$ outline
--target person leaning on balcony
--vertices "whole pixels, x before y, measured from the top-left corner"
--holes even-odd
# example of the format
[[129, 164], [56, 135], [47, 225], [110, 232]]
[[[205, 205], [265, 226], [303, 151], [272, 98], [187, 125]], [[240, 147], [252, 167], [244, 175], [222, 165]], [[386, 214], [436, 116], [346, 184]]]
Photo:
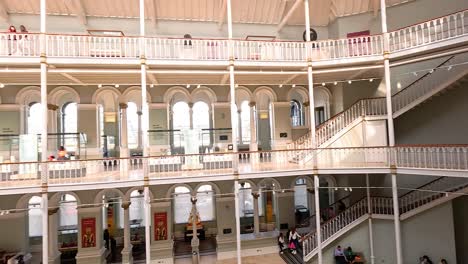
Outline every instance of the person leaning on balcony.
[[439, 263], [440, 264], [448, 264], [447, 260], [445, 259], [441, 259]]
[[8, 35], [8, 55], [10, 55], [14, 54], [16, 50], [15, 47], [16, 39], [16, 35], [11, 36], [11, 34], [16, 34], [17, 32], [15, 26], [11, 25], [8, 30], [9, 33], [12, 33]]
[[66, 157], [67, 153], [64, 147], [62, 146], [60, 146], [58, 153], [58, 160], [66, 160]]

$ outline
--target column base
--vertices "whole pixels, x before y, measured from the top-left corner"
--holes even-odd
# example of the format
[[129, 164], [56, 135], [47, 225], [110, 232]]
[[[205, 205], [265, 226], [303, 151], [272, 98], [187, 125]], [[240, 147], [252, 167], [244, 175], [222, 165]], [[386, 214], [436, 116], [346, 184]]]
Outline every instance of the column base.
[[61, 262], [61, 258], [60, 260], [61, 254], [60, 252], [56, 252], [53, 256], [50, 253], [49, 256], [48, 263], [51, 264], [60, 264]]
[[174, 263], [173, 250], [173, 241], [171, 240], [166, 240], [162, 241], [154, 241], [151, 245], [151, 263], [164, 264], [172, 264]]
[[120, 147], [120, 157], [123, 158], [129, 157], [129, 149], [127, 148]]
[[132, 247], [132, 245], [131, 244], [129, 248], [123, 248], [121, 252], [122, 256], [122, 264], [133, 264]]
[[106, 250], [105, 248], [100, 248], [102, 249], [92, 249], [94, 250], [80, 249], [79, 248], [78, 253], [76, 256], [76, 263], [79, 264], [92, 264], [90, 263], [97, 264], [105, 264], [106, 262], [105, 254]]

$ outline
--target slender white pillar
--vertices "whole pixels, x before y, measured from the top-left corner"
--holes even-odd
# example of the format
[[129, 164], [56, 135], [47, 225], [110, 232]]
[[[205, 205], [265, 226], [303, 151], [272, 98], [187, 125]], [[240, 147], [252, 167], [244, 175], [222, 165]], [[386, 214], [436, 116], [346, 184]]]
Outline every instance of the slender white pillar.
[[242, 110], [241, 112], [241, 107], [239, 106], [237, 110], [237, 116], [238, 132], [239, 142], [242, 143], [243, 143], [243, 135], [241, 127], [241, 122], [242, 122], [241, 118]]
[[41, 197], [42, 221], [42, 263], [48, 263], [49, 259], [49, 250], [48, 245], [49, 247], [49, 242], [48, 217], [48, 196], [47, 192], [43, 192]]
[[143, 140], [142, 119], [142, 115], [143, 115], [142, 111], [137, 111], [137, 117], [138, 115], [137, 124], [138, 128], [137, 129], [138, 133], [137, 138], [138, 145], [137, 148], [139, 149], [143, 149]]
[[145, 247], [146, 259], [146, 263], [149, 264], [151, 263], [151, 202], [149, 192], [149, 187], [145, 185], [144, 190], [144, 204], [145, 224]]
[[193, 105], [195, 105], [191, 102], [188, 103], [189, 111], [189, 128], [192, 130], [194, 127], [193, 112]]
[[321, 233], [320, 212], [319, 190], [319, 179], [318, 175], [314, 175], [314, 187], [315, 207], [315, 212], [316, 218], [315, 216], [316, 224], [316, 236], [317, 240], [318, 264], [322, 264], [322, 248]]
[[131, 238], [130, 221], [129, 210], [130, 202], [123, 202], [121, 206], [124, 211], [124, 247], [121, 252], [122, 256], [122, 263], [126, 264], [130, 264], [133, 263], [132, 250]]
[[51, 209], [48, 210], [48, 216], [49, 220], [48, 224], [49, 230], [49, 258], [48, 263], [59, 263], [60, 261], [60, 257], [61, 253], [58, 249], [58, 216], [57, 211], [58, 213], [58, 207]]
[[253, 199], [254, 217], [254, 234], [259, 234], [260, 232], [259, 212], [259, 203], [258, 199], [260, 195], [259, 193], [252, 193]]
[[124, 103], [119, 103], [121, 114], [120, 125], [121, 129], [120, 144], [120, 157], [127, 157], [129, 156], [128, 149], [128, 139], [127, 118], [127, 109], [128, 105]]
[[395, 236], [396, 246], [397, 264], [403, 264], [402, 255], [401, 231], [400, 224], [400, 220], [399, 205], [398, 196], [397, 183], [396, 174], [392, 172], [392, 196], [393, 202], [394, 216]]
[[192, 238], [191, 242], [192, 252], [192, 264], [197, 264], [200, 262], [199, 249], [199, 245], [200, 243], [197, 234], [197, 211], [196, 204], [197, 200], [195, 196], [191, 198], [192, 206], [192, 212], [191, 210], [192, 218]]
[[256, 124], [256, 102], [251, 102], [249, 103], [250, 111], [250, 151], [258, 151]]
[[[235, 208], [236, 228], [236, 239], [237, 259], [237, 263], [240, 264], [242, 263], [241, 254], [241, 247], [240, 228], [240, 222], [239, 203], [239, 181], [235, 179], [234, 183], [235, 187]], [[230, 0], [227, 1], [230, 2]]]
[[[308, 79], [309, 105], [310, 131], [311, 135], [310, 140], [311, 138], [311, 144], [312, 148], [316, 148], [316, 136], [315, 129], [316, 125], [315, 116], [314, 91], [313, 82], [312, 65], [312, 61], [311, 54], [312, 53], [308, 52], [308, 69], [307, 67], [308, 73]], [[306, 41], [309, 42], [311, 41], [310, 36], [310, 28], [309, 5], [309, 0], [304, 0], [305, 23], [306, 29]], [[305, 46], [308, 47], [308, 45]]]
[[381, 12], [381, 17], [382, 31], [384, 39], [384, 48], [383, 52], [384, 58], [384, 73], [385, 77], [386, 97], [387, 119], [387, 125], [389, 142], [389, 146], [394, 146], [395, 144], [394, 127], [393, 118], [392, 101], [391, 80], [389, 58], [389, 38], [387, 26], [386, 7], [386, 0], [380, 0]]
[[373, 226], [372, 211], [372, 207], [370, 191], [370, 185], [369, 176], [370, 175], [366, 174], [366, 184], [367, 202], [369, 218], [368, 222], [369, 236], [369, 240], [371, 264], [375, 263], [374, 247], [373, 232]]

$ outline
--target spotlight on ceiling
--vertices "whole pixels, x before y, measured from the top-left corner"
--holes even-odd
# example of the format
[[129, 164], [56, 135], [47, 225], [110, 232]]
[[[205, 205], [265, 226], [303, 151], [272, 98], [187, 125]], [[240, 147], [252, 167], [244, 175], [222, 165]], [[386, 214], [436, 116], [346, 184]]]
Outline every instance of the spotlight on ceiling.
[[337, 85], [339, 83], [336, 81], [335, 80], [334, 85]]
[[322, 86], [325, 86], [325, 82], [324, 83], [323, 81]]
[[4, 88], [5, 86], [5, 84], [1, 83], [0, 86], [0, 88]]
[[283, 86], [283, 84], [281, 84], [280, 83], [279, 88], [282, 88]]
[[295, 88], [297, 86], [294, 84], [292, 84], [292, 88]]
[[153, 88], [154, 86], [154, 84], [150, 84], [150, 88]]
[[197, 85], [197, 88], [200, 88], [201, 86], [202, 85]]
[[373, 82], [374, 80], [372, 77], [370, 80], [369, 78], [369, 82]]
[[115, 88], [119, 88], [119, 84], [115, 84]]
[[187, 84], [186, 87], [189, 88], [190, 88], [190, 84]]
[[434, 69], [432, 69], [428, 72], [432, 74], [434, 71]]
[[449, 72], [452, 68], [452, 66], [449, 66], [447, 69]]
[[400, 89], [401, 89], [402, 86], [400, 82], [397, 82], [397, 88]]
[[351, 84], [353, 82], [350, 80], [349, 79], [348, 84]]
[[417, 72], [413, 72], [413, 74], [415, 77], [419, 75], [418, 74]]
[[235, 88], [238, 88], [239, 85], [237, 84], [235, 84]]
[[98, 88], [102, 88], [102, 84], [98, 84]]

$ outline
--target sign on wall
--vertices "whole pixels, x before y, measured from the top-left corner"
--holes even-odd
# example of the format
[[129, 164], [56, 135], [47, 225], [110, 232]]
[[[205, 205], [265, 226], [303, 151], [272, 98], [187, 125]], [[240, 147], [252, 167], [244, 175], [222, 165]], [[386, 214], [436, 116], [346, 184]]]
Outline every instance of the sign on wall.
[[87, 248], [96, 247], [96, 218], [84, 218], [82, 219], [81, 220], [81, 234], [82, 248]]
[[154, 215], [154, 223], [156, 227], [155, 230], [155, 239], [156, 241], [163, 240], [167, 240], [167, 212], [156, 212]]

